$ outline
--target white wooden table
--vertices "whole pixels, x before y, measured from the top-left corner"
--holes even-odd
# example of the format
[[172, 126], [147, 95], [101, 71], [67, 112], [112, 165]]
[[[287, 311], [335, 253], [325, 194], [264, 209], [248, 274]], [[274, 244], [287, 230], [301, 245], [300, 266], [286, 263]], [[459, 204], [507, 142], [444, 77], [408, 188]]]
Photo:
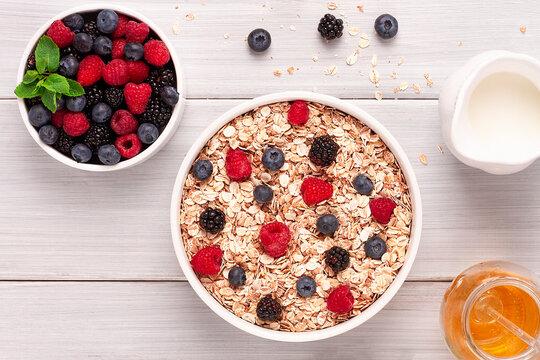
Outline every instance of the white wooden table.
[[[290, 0], [258, 1], [236, 0], [128, 1], [119, 2], [149, 16], [168, 33], [183, 61], [187, 84], [187, 107], [181, 126], [169, 144], [149, 162], [121, 173], [97, 174], [76, 171], [50, 159], [30, 138], [21, 120], [13, 92], [16, 70], [29, 37], [50, 17], [81, 2], [76, 0], [56, 1], [2, 0], [0, 8], [1, 59], [0, 74], [0, 170], [0, 355], [0, 359], [140, 359], [161, 360], [266, 358], [271, 359], [443, 359], [451, 358], [438, 328], [439, 303], [450, 280], [466, 267], [486, 259], [513, 260], [540, 273], [540, 162], [513, 176], [495, 177], [462, 165], [449, 152], [440, 153], [438, 145], [445, 149], [439, 130], [437, 99], [444, 80], [470, 57], [484, 50], [505, 49], [540, 57], [540, 9], [534, 1], [432, 0], [341, 1], [334, 13], [370, 36], [371, 46], [359, 49], [359, 37], [346, 34], [339, 40], [326, 45], [315, 30], [320, 17], [329, 11], [325, 1]], [[271, 92], [312, 89], [346, 99], [377, 117], [402, 143], [417, 172], [423, 199], [425, 219], [420, 251], [408, 281], [388, 307], [364, 325], [338, 338], [307, 344], [278, 344], [243, 333], [219, 318], [200, 301], [185, 280], [174, 255], [168, 223], [168, 209], [174, 179], [184, 155], [199, 132], [217, 116], [243, 100]], [[397, 17], [400, 27], [398, 38], [382, 44], [373, 33], [373, 20], [386, 11]], [[259, 56], [251, 55], [243, 38], [256, 26], [270, 30], [273, 41], [269, 51]], [[381, 84], [378, 89], [367, 79], [373, 54], [377, 54]], [[360, 57], [356, 65], [348, 66], [344, 60], [358, 48]], [[392, 92], [402, 81], [411, 84], [406, 91]], [[323, 72], [335, 64], [339, 72], [332, 77]], [[430, 164], [422, 166], [417, 157], [425, 152]], [[424, 73], [429, 73], [435, 84], [427, 88]], [[375, 101], [374, 91], [381, 90], [383, 101]], [[172, 34], [173, 23], [179, 23], [179, 34]], [[420, 85], [421, 93], [413, 92], [412, 83]], [[192, 22], [184, 19], [190, 12], [196, 16]], [[284, 72], [280, 78], [273, 75], [276, 68]], [[285, 69], [295, 67], [293, 76]]]

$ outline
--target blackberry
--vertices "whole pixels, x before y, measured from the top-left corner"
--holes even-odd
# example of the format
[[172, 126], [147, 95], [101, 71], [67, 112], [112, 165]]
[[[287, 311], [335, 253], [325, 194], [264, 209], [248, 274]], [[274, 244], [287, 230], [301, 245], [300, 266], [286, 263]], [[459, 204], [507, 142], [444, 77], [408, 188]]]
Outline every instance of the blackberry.
[[71, 136], [67, 135], [63, 130], [59, 130], [59, 136], [54, 146], [56, 149], [65, 155], [71, 157], [71, 150], [75, 144], [75, 139]]
[[336, 38], [340, 38], [342, 36], [344, 27], [343, 26], [343, 19], [336, 19], [334, 15], [329, 14], [325, 14], [321, 19], [318, 26], [318, 30], [321, 35], [324, 38], [328, 40], [332, 40]]
[[172, 107], [164, 103], [160, 98], [152, 97], [148, 102], [145, 111], [141, 116], [141, 122], [149, 122], [153, 123], [158, 127], [162, 127], [166, 126], [172, 114]]
[[203, 212], [200, 216], [199, 222], [201, 227], [206, 231], [215, 234], [223, 230], [225, 223], [225, 214], [221, 210], [210, 207], [203, 211]]
[[93, 86], [86, 87], [84, 88], [87, 102], [86, 107], [91, 111], [94, 105], [95, 105], [100, 102], [101, 102], [103, 95], [103, 90], [96, 85], [91, 85]]
[[99, 35], [100, 37], [100, 33], [97, 27], [96, 21], [90, 21], [85, 23], [81, 31], [82, 32], [88, 34], [94, 41]]
[[315, 138], [309, 152], [309, 157], [312, 162], [317, 165], [322, 166], [328, 166], [332, 164], [336, 158], [339, 148], [339, 146], [330, 136], [326, 135], [319, 137]]
[[60, 50], [60, 59], [61, 59], [66, 56], [71, 55], [73, 56], [80, 62], [82, 59], [81, 55], [77, 52], [74, 47], [70, 45], [70, 46], [64, 48]]
[[329, 249], [326, 253], [326, 264], [336, 273], [344, 270], [349, 266], [350, 258], [348, 251], [342, 248], [337, 246], [333, 246], [333, 247]]
[[105, 89], [103, 97], [106, 103], [110, 105], [113, 109], [118, 108], [122, 105], [124, 101], [124, 97], [123, 90], [121, 87], [109, 87]]
[[165, 86], [171, 86], [176, 88], [176, 80], [174, 72], [170, 69], [163, 68], [159, 69], [153, 69], [150, 73], [147, 81], [152, 89], [152, 95], [159, 96], [161, 88]]
[[30, 108], [35, 105], [40, 104], [42, 103], [41, 98], [41, 97], [37, 96], [39, 97], [29, 98], [25, 99], [25, 102], [28, 108]]
[[277, 300], [273, 299], [271, 295], [267, 295], [258, 302], [256, 310], [257, 316], [260, 319], [264, 321], [274, 321], [278, 319], [282, 312], [282, 308], [280, 304]]
[[35, 70], [36, 68], [36, 61], [34, 52], [32, 52], [28, 58], [26, 64], [26, 70]]
[[93, 123], [89, 129], [86, 133], [84, 137], [84, 142], [93, 152], [97, 151], [99, 147], [103, 145], [112, 143], [113, 139], [112, 140], [112, 135], [110, 129], [108, 125], [104, 124]]

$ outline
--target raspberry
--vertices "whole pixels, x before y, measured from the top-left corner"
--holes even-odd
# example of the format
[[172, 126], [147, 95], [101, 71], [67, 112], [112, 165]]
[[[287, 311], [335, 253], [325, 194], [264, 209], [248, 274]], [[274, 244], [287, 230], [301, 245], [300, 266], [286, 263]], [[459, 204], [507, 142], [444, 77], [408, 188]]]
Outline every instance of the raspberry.
[[278, 222], [277, 221], [265, 225], [261, 228], [259, 236], [261, 243], [264, 248], [266, 253], [271, 256], [275, 258], [279, 257], [285, 254], [291, 237], [289, 229], [284, 223]]
[[350, 311], [353, 307], [354, 302], [354, 298], [348, 286], [346, 285], [340, 285], [331, 292], [327, 300], [327, 307], [329, 311], [336, 313], [345, 313]]
[[123, 58], [124, 54], [124, 47], [127, 43], [126, 39], [121, 38], [113, 40], [111, 55], [113, 59], [118, 59]]
[[319, 137], [315, 138], [309, 152], [309, 157], [311, 161], [315, 164], [319, 166], [330, 166], [334, 161], [336, 159], [339, 148], [339, 146], [330, 136], [326, 135]]
[[88, 86], [93, 84], [100, 80], [102, 76], [102, 72], [104, 67], [104, 63], [98, 55], [89, 55], [82, 60], [79, 65], [79, 70], [77, 74], [77, 81], [83, 86]]
[[119, 151], [121, 156], [125, 158], [132, 158], [138, 154], [141, 150], [142, 144], [140, 140], [136, 134], [132, 133], [118, 137], [115, 142], [115, 146]]
[[57, 20], [52, 23], [47, 32], [46, 35], [50, 37], [53, 41], [59, 48], [63, 48], [69, 46], [73, 41], [75, 35], [61, 20]]
[[143, 43], [149, 33], [149, 28], [147, 24], [143, 23], [138, 23], [134, 21], [128, 21], [126, 28], [126, 33], [125, 35], [127, 42], [134, 42]]
[[127, 25], [129, 21], [129, 20], [125, 15], [119, 14], [118, 15], [118, 25], [116, 29], [112, 32], [110, 36], [114, 39], [122, 37], [126, 34], [127, 29]]
[[332, 185], [320, 179], [313, 177], [307, 177], [303, 182], [300, 190], [304, 201], [307, 205], [311, 205], [316, 204], [331, 198], [333, 194], [333, 189]]
[[298, 125], [306, 123], [308, 121], [310, 113], [309, 109], [305, 101], [301, 100], [296, 100], [291, 106], [288, 112], [288, 120], [291, 124]]
[[126, 110], [117, 110], [112, 116], [110, 124], [111, 127], [114, 132], [119, 135], [124, 135], [136, 132], [138, 128], [138, 122], [136, 118], [135, 118], [133, 114]]
[[127, 64], [124, 60], [120, 59], [115, 59], [105, 66], [102, 73], [103, 78], [106, 83], [110, 85], [116, 86], [125, 84], [129, 81], [129, 77]]
[[166, 45], [163, 41], [157, 40], [151, 40], [144, 44], [144, 57], [149, 64], [156, 66], [161, 67], [167, 63], [170, 59], [170, 54], [168, 49]]
[[260, 319], [264, 321], [274, 321], [278, 319], [282, 312], [282, 308], [279, 302], [270, 295], [267, 295], [258, 302], [256, 310], [257, 316]]
[[148, 76], [149, 72], [149, 66], [143, 61], [128, 61], [127, 63], [129, 78], [130, 81], [138, 84], [146, 80]]
[[227, 154], [226, 159], [226, 163], [225, 165], [227, 174], [231, 180], [240, 182], [246, 180], [250, 177], [251, 173], [251, 165], [247, 156], [241, 149], [230, 149]]
[[376, 199], [372, 199], [369, 204], [372, 216], [379, 222], [385, 224], [389, 222], [394, 210], [396, 206], [395, 202], [391, 199], [387, 198], [378, 198]]
[[207, 275], [214, 275], [219, 273], [221, 265], [222, 259], [223, 254], [219, 247], [215, 246], [207, 246], [196, 253], [191, 260], [191, 264], [194, 271], [200, 274]]
[[65, 109], [61, 109], [52, 114], [52, 118], [51, 123], [57, 128], [61, 128], [63, 124], [63, 120], [65, 115], [68, 111]]
[[136, 84], [130, 82], [125, 86], [124, 91], [124, 95], [127, 106], [130, 111], [134, 114], [139, 114], [143, 113], [146, 107], [148, 101], [151, 95], [152, 90], [150, 86], [146, 83]]
[[86, 116], [81, 112], [74, 113], [69, 112], [64, 115], [63, 124], [63, 128], [67, 135], [73, 136], [75, 137], [83, 135], [89, 128], [89, 122]]

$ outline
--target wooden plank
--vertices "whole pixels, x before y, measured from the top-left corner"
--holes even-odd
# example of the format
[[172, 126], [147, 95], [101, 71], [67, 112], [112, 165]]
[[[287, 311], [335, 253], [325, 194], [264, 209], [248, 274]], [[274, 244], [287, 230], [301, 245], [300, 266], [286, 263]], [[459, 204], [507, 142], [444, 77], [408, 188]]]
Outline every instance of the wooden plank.
[[184, 282], [163, 283], [23, 282], [0, 282], [0, 316], [2, 323], [0, 330], [0, 347], [4, 359], [18, 360], [37, 358], [44, 360], [82, 359], [90, 358], [118, 360], [125, 359], [163, 360], [216, 359], [250, 359], [256, 356], [260, 359], [325, 359], [337, 357], [344, 359], [425, 359], [436, 360], [453, 358], [446, 348], [438, 326], [439, 304], [448, 283], [407, 283], [389, 306], [363, 325], [335, 338], [311, 343], [282, 343], [261, 339], [237, 329], [214, 314]]
[[[103, 174], [80, 172], [56, 162], [42, 151], [29, 136], [21, 121], [15, 101], [0, 101], [4, 130], [0, 140], [0, 166], [3, 170], [0, 207], [0, 279], [38, 279], [75, 280], [86, 279], [135, 280], [139, 279], [170, 280], [184, 278], [176, 261], [169, 232], [168, 211], [173, 182], [183, 157], [198, 134], [216, 117], [239, 102], [226, 100], [188, 100], [184, 118], [176, 135], [162, 151], [146, 163], [119, 173]], [[424, 207], [424, 230], [419, 253], [410, 279], [450, 279], [467, 267], [482, 260], [499, 259], [515, 261], [540, 273], [540, 254], [537, 250], [540, 230], [540, 193], [530, 186], [540, 181], [540, 162], [521, 173], [502, 177], [489, 175], [461, 164], [449, 153], [441, 154], [436, 146], [443, 143], [440, 135], [436, 101], [376, 101], [362, 100], [353, 102], [379, 119], [399, 140], [409, 156], [418, 176]], [[425, 153], [430, 161], [428, 166], [422, 165], [417, 158], [420, 153]]]
[[[288, 90], [311, 90], [316, 87], [322, 93], [349, 98], [374, 98], [375, 87], [368, 79], [372, 55], [377, 54], [379, 59], [377, 67], [381, 77], [380, 89], [386, 98], [437, 98], [444, 79], [473, 56], [485, 50], [502, 49], [526, 53], [540, 58], [540, 49], [537, 45], [540, 31], [540, 9], [534, 1], [503, 1], [493, 2], [462, 0], [445, 1], [394, 1], [364, 2], [364, 14], [357, 9], [358, 2], [340, 2], [338, 10], [328, 11], [326, 1], [284, 0], [265, 3], [257, 1], [223, 0], [206, 1], [204, 7], [201, 0], [169, 1], [123, 0], [114, 3], [123, 4], [148, 16], [170, 35], [176, 50], [183, 60], [188, 86], [187, 96], [191, 98], [249, 98], [267, 93]], [[2, 40], [3, 62], [0, 68], [0, 97], [13, 97], [16, 71], [27, 43], [36, 30], [55, 14], [80, 4], [79, 0], [68, 0], [60, 2], [39, 2], [27, 0], [3, 0], [0, 10], [0, 33], [10, 35]], [[343, 17], [348, 24], [369, 35], [372, 44], [368, 47], [360, 50], [360, 60], [353, 66], [348, 66], [344, 60], [358, 48], [359, 36], [351, 36], [346, 32], [341, 39], [326, 45], [316, 30], [320, 17], [327, 12]], [[399, 22], [399, 35], [388, 43], [378, 40], [373, 30], [373, 23], [376, 17], [385, 12], [395, 15]], [[244, 38], [251, 30], [262, 26], [271, 32], [273, 43], [268, 52], [258, 55], [250, 54]], [[411, 86], [404, 92], [393, 95], [393, 90], [401, 82], [416, 83], [421, 86], [422, 94], [415, 94]], [[326, 76], [323, 71], [333, 65], [338, 65], [338, 75]], [[425, 73], [429, 73], [434, 81], [433, 88], [426, 87]], [[179, 35], [172, 34], [172, 24], [179, 22]], [[196, 17], [193, 21], [185, 21], [185, 15], [192, 12]], [[276, 68], [284, 72], [280, 78], [273, 75]], [[293, 66], [296, 70], [293, 75], [288, 75], [286, 69]], [[523, 35], [518, 29], [524, 24], [528, 27]], [[406, 59], [400, 67], [396, 65], [401, 56]], [[393, 80], [390, 75], [394, 69], [399, 77]], [[312, 55], [318, 55], [319, 62], [312, 62]], [[289, 30], [292, 24], [297, 31]]]

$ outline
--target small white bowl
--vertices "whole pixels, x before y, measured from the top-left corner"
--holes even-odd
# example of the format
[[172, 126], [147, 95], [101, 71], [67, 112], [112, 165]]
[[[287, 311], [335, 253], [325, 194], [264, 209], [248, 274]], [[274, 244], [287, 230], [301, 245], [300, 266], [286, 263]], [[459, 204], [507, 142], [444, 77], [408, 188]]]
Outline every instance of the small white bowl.
[[[170, 217], [174, 248], [184, 274], [195, 291], [204, 302], [218, 315], [236, 327], [254, 335], [267, 339], [290, 342], [300, 342], [324, 339], [341, 334], [354, 328], [368, 320], [383, 308], [394, 296], [405, 280], [412, 266], [419, 246], [422, 223], [422, 209], [419, 189], [413, 169], [404, 151], [392, 135], [376, 120], [364, 111], [349, 103], [334, 97], [308, 92], [283, 92], [259, 97], [241, 104], [228, 111], [211, 124], [199, 137], [192, 146], [186, 156], [177, 175], [172, 196]], [[384, 294], [362, 313], [340, 324], [324, 329], [305, 332], [286, 332], [267, 329], [243, 320], [222, 306], [204, 287], [193, 270], [186, 254], [182, 239], [179, 219], [184, 183], [195, 159], [211, 137], [220, 129], [238, 116], [263, 105], [280, 102], [302, 100], [324, 104], [333, 107], [358, 119], [377, 133], [393, 153], [398, 161], [408, 184], [413, 208], [413, 220], [409, 246], [404, 264], [397, 276]]]
[[27, 110], [24, 99], [18, 99], [19, 109], [25, 125], [32, 137], [41, 148], [53, 158], [65, 164], [77, 169], [96, 172], [104, 172], [125, 169], [141, 163], [147, 160], [155, 154], [168, 142], [175, 132], [180, 122], [185, 106], [185, 85], [183, 77], [179, 58], [175, 51], [172, 43], [153, 21], [141, 14], [128, 8], [110, 3], [98, 3], [96, 4], [88, 4], [73, 8], [60, 13], [51, 19], [46, 23], [37, 31], [29, 42], [24, 52], [19, 68], [17, 76], [17, 83], [22, 82], [24, 76], [26, 63], [28, 57], [41, 37], [55, 20], [60, 20], [70, 14], [96, 11], [104, 9], [111, 9], [127, 16], [146, 23], [159, 37], [168, 47], [175, 70], [177, 79], [177, 89], [180, 95], [179, 101], [175, 106], [168, 124], [155, 142], [139, 154], [132, 158], [121, 161], [117, 164], [113, 165], [78, 163], [70, 157], [64, 155], [51, 146], [44, 143], [39, 137], [38, 131], [30, 124]]

